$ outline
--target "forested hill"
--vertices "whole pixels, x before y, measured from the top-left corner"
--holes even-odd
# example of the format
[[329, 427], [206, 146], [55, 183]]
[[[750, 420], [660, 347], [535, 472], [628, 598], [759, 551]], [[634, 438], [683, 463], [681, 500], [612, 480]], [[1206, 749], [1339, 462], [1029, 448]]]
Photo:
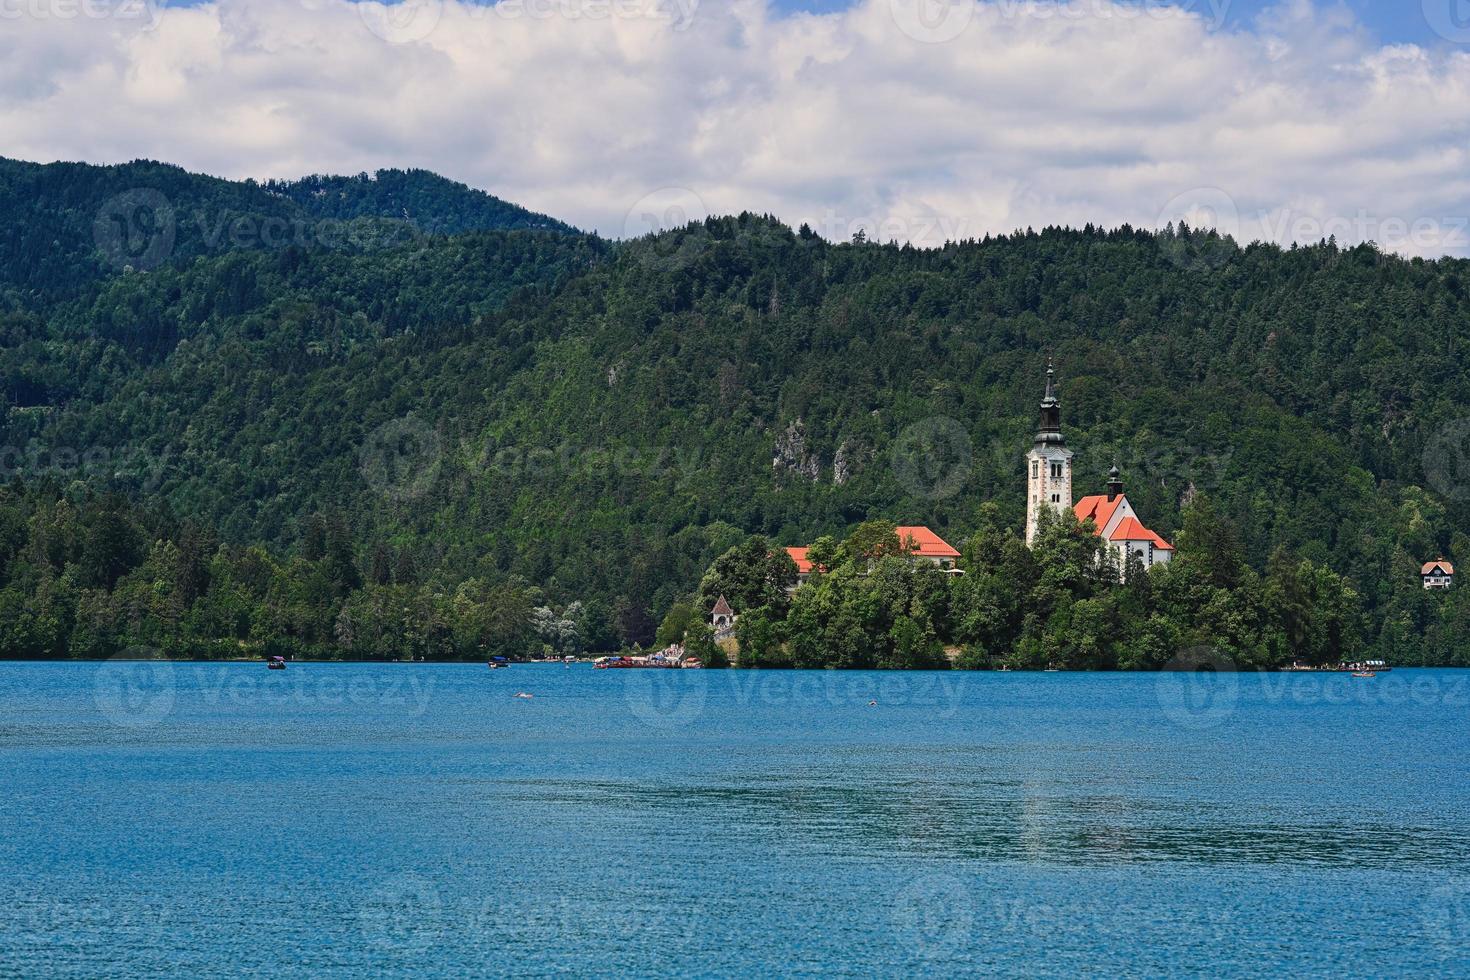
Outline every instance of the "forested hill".
[[[1208, 495], [1258, 569], [1279, 549], [1345, 573], [1362, 596], [1371, 641], [1401, 661], [1465, 659], [1470, 603], [1421, 591], [1418, 564], [1441, 555], [1470, 562], [1465, 443], [1470, 434], [1470, 262], [1403, 260], [1368, 247], [1242, 248], [1201, 233], [1049, 229], [925, 250], [863, 242], [833, 243], [755, 215], [721, 218], [622, 246], [563, 231], [501, 230], [380, 238], [369, 248], [311, 241], [278, 247], [189, 247], [144, 271], [90, 256], [92, 280], [65, 277], [37, 243], [58, 228], [91, 229], [79, 196], [9, 193], [6, 247], [30, 258], [7, 266], [0, 376], [9, 405], [3, 440], [14, 485], [0, 516], [0, 644], [10, 653], [102, 652], [121, 642], [285, 638], [302, 650], [362, 649], [359, 624], [390, 605], [415, 620], [384, 635], [430, 637], [442, 601], [474, 609], [581, 603], [582, 630], [602, 643], [644, 641], [675, 600], [692, 594], [710, 560], [753, 532], [798, 545], [876, 517], [931, 526], [961, 545], [990, 501], [1011, 528], [1023, 521], [1024, 472], [1046, 356], [1055, 357], [1080, 494], [1100, 491], [1114, 461], [1148, 524], [1171, 536], [1189, 497]], [[359, 182], [331, 179], [288, 192], [204, 182], [211, 191], [295, 209], [325, 190], [338, 216], [355, 210], [336, 195]], [[182, 171], [158, 167], [162, 190], [174, 203], [206, 191], [181, 189]], [[411, 198], [380, 177], [373, 215]]]
[[313, 176], [294, 181], [230, 181], [189, 173], [177, 167], [145, 160], [111, 167], [67, 162], [43, 165], [0, 158], [0, 293], [11, 306], [53, 301], [126, 268], [145, 270], [242, 249], [321, 248], [362, 252], [421, 236], [495, 230], [524, 229], [572, 232], [570, 226], [423, 170], [387, 170], [350, 177]]

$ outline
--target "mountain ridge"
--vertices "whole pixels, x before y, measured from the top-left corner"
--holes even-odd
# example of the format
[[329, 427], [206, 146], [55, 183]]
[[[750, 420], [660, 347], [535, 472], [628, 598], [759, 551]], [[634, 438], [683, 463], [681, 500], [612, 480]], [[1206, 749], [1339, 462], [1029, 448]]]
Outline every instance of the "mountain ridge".
[[[1194, 229], [1045, 229], [932, 248], [831, 241], [760, 215], [717, 217], [627, 243], [534, 228], [386, 238], [367, 248], [240, 248], [140, 270], [104, 268], [96, 280], [50, 300], [40, 277], [19, 283], [38, 302], [0, 316], [0, 375], [9, 403], [3, 442], [19, 454], [12, 475], [121, 496], [206, 528], [230, 549], [261, 545], [282, 561], [301, 554], [314, 521], [342, 520], [360, 566], [384, 549], [407, 557], [422, 588], [451, 592], [466, 580], [531, 583], [551, 602], [600, 604], [624, 641], [647, 641], [650, 624], [694, 589], [709, 561], [750, 532], [801, 545], [875, 517], [930, 526], [962, 545], [986, 502], [1013, 528], [1023, 514], [1021, 459], [1030, 440], [1045, 357], [1056, 357], [1079, 493], [1100, 491], [1109, 466], [1120, 463], [1131, 499], [1166, 538], [1178, 529], [1186, 497], [1211, 495], [1256, 568], [1282, 548], [1351, 576], [1371, 616], [1370, 640], [1422, 659], [1470, 630], [1460, 599], [1425, 599], [1413, 574], [1428, 557], [1470, 555], [1457, 431], [1470, 397], [1470, 261], [1402, 259], [1370, 248], [1241, 246]], [[31, 461], [56, 448], [120, 464], [51, 472]], [[329, 610], [293, 634], [309, 645], [333, 643]], [[28, 564], [15, 602], [32, 602], [44, 572]], [[958, 446], [961, 479], [941, 477]]]

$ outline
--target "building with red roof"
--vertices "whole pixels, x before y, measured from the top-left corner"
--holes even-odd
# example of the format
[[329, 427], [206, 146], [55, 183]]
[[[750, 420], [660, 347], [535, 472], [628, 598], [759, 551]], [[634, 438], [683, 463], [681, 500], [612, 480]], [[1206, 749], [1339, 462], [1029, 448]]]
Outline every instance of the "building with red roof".
[[1041, 403], [1040, 420], [1033, 448], [1027, 456], [1028, 498], [1026, 539], [1029, 546], [1034, 542], [1043, 512], [1063, 513], [1069, 507], [1080, 522], [1092, 524], [1096, 533], [1111, 546], [1120, 568], [1125, 571], [1130, 557], [1137, 556], [1146, 568], [1169, 562], [1174, 552], [1174, 547], [1144, 524], [1125, 495], [1117, 466], [1111, 468], [1107, 494], [1084, 497], [1073, 505], [1072, 456], [1061, 428], [1061, 407], [1052, 366], [1048, 362], [1045, 393]]
[[961, 553], [928, 528], [921, 526], [901, 526], [894, 529], [905, 551], [918, 557], [927, 559], [948, 571], [952, 571]]
[[805, 584], [809, 581], [814, 571], [814, 563], [808, 558], [809, 548], [805, 547], [786, 547], [785, 551], [795, 564], [797, 568], [797, 586]]
[[[956, 566], [961, 553], [930, 529], [923, 526], [904, 526], [895, 528], [895, 533], [906, 553], [915, 558], [931, 562], [950, 575], [963, 575], [962, 571]], [[825, 568], [818, 569], [809, 558], [809, 547], [786, 547], [785, 551], [797, 567], [797, 586], [804, 584], [818, 571], [825, 572]]]
[[1421, 567], [1421, 577], [1424, 589], [1429, 590], [1446, 590], [1451, 588], [1453, 583], [1454, 566], [1449, 562], [1441, 558], [1434, 561], [1426, 563]]
[[1119, 470], [1115, 467], [1111, 468], [1107, 494], [1085, 497], [1075, 505], [1074, 512], [1079, 521], [1092, 524], [1096, 533], [1111, 545], [1121, 573], [1125, 575], [1130, 556], [1137, 556], [1145, 569], [1171, 561], [1175, 549], [1172, 545], [1142, 522], [1124, 492]]

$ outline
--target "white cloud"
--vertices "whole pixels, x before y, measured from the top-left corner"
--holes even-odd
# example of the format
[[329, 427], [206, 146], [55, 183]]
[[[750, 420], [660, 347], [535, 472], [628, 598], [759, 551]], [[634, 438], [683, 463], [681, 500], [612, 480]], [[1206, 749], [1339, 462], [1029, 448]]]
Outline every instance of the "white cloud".
[[1211, 213], [1246, 240], [1372, 239], [1406, 254], [1470, 253], [1470, 51], [1377, 45], [1342, 10], [1289, 0], [1247, 31], [1221, 30], [1220, 0], [1178, 9], [1083, 0], [1062, 4], [1004, 0], [866, 0], [842, 13], [777, 17], [759, 0], [510, 0], [495, 7], [431, 0], [391, 7], [334, 0], [228, 0], [152, 11], [144, 0], [0, 0], [0, 154], [36, 160], [156, 158], [219, 175], [267, 177], [420, 165], [603, 233], [622, 234], [631, 208], [651, 195], [721, 212], [757, 209], [838, 237], [856, 231], [928, 241], [1058, 223], [1156, 226], [1163, 218]]

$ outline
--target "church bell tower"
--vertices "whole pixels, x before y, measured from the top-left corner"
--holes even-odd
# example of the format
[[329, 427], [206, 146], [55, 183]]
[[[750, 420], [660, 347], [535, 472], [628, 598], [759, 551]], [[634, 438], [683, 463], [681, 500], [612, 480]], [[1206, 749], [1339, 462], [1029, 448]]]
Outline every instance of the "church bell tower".
[[1027, 454], [1028, 496], [1026, 542], [1030, 546], [1035, 538], [1042, 508], [1050, 508], [1058, 514], [1073, 507], [1072, 481], [1072, 452], [1067, 448], [1060, 421], [1060, 402], [1056, 394], [1054, 371], [1048, 360], [1045, 394], [1040, 407], [1040, 422], [1032, 450]]

